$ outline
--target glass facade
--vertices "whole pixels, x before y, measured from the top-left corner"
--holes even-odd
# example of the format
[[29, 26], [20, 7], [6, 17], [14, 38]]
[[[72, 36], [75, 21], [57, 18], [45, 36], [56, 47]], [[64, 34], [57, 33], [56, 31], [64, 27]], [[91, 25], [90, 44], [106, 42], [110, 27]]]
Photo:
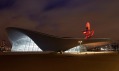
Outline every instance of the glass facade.
[[75, 53], [82, 52], [86, 52], [87, 50], [85, 46], [81, 45], [74, 47], [64, 52]]
[[20, 38], [12, 42], [12, 47], [11, 51], [20, 51], [24, 52], [31, 51], [42, 51], [35, 43], [33, 40], [26, 35], [22, 33], [18, 32], [18, 33], [23, 36], [18, 37]]

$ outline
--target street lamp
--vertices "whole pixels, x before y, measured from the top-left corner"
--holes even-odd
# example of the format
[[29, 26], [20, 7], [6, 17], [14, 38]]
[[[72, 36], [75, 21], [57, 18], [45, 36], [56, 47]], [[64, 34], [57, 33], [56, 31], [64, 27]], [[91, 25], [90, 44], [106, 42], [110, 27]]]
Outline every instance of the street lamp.
[[82, 41], [78, 41], [78, 44], [79, 42], [81, 46]]
[[78, 41], [79, 45], [80, 43], [79, 47], [80, 47], [79, 49], [81, 54], [81, 48], [82, 41]]

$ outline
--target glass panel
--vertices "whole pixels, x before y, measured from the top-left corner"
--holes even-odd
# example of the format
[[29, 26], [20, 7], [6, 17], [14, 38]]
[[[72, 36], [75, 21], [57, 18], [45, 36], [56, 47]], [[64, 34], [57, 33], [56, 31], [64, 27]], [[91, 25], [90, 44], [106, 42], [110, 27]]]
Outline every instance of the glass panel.
[[71, 53], [80, 52], [86, 52], [87, 51], [86, 47], [85, 47], [81, 45], [79, 46], [77, 46], [70, 49], [64, 52], [68, 53], [67, 52]]
[[42, 51], [34, 42], [34, 41], [24, 34], [23, 34], [19, 32], [18, 33], [23, 35], [18, 39], [15, 41], [13, 41], [13, 43], [11, 51], [26, 51], [24, 52], [29, 51]]

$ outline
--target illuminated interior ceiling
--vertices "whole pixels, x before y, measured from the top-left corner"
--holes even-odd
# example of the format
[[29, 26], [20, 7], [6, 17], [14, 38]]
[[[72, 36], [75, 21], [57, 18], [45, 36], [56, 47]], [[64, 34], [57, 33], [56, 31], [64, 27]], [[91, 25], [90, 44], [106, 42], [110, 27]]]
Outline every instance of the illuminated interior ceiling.
[[31, 51], [42, 51], [34, 42], [33, 40], [26, 35], [18, 31], [14, 30], [13, 29], [13, 33], [12, 31], [9, 35], [12, 45], [12, 50], [11, 48], [12, 53], [14, 51], [20, 51], [24, 52]]
[[106, 45], [111, 43], [109, 42], [96, 42], [94, 43], [82, 44], [89, 48], [93, 48], [99, 46], [101, 46]]

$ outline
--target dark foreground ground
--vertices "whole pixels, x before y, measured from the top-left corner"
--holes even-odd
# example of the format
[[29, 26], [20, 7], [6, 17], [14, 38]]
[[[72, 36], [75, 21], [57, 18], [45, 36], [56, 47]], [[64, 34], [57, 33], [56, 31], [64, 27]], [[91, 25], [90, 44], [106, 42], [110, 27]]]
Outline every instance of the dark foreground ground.
[[93, 54], [91, 55], [87, 54], [83, 55], [78, 55], [62, 54], [64, 55], [56, 54], [18, 54], [16, 55], [17, 54], [2, 55], [1, 53], [0, 58], [0, 71], [119, 71], [119, 54], [117, 53], [107, 53], [105, 54]]

